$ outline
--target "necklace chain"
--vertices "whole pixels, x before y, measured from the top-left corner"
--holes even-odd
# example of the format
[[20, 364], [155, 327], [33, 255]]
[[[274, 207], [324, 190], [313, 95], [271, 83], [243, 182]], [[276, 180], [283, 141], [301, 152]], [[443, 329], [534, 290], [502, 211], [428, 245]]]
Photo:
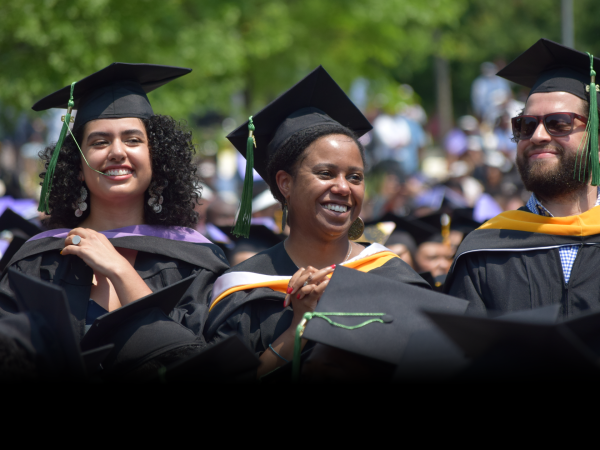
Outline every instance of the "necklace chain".
[[[349, 242], [349, 247], [348, 252], [346, 258], [341, 262], [343, 263], [347, 261], [352, 251], [352, 246], [350, 240]], [[287, 247], [286, 245], [287, 239], [283, 241], [284, 248], [286, 252], [288, 255], [289, 257], [289, 252], [287, 252]], [[299, 267], [295, 264], [293, 260], [292, 261], [296, 267], [297, 268], [299, 269]], [[290, 258], [291, 260], [291, 257]]]
[[349, 248], [348, 253], [346, 257], [343, 262], [346, 262], [350, 256], [352, 249], [351, 243], [349, 240]]

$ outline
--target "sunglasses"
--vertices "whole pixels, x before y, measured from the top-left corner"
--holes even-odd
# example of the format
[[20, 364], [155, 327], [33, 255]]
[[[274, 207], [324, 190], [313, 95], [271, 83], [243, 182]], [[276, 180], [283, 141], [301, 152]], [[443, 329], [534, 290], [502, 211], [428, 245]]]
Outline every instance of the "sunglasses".
[[551, 136], [557, 137], [566, 136], [572, 133], [574, 125], [574, 117], [587, 124], [588, 120], [586, 117], [570, 112], [556, 112], [541, 116], [529, 115], [525, 115], [514, 117], [511, 120], [514, 139], [519, 140], [526, 140], [531, 138], [535, 132], [541, 120], [547, 132]]

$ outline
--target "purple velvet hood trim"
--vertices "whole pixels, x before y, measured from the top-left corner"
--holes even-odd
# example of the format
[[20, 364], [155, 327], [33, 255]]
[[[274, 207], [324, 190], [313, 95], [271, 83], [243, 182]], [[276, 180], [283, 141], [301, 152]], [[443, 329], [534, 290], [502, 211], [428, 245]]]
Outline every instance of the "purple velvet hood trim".
[[[168, 227], [152, 225], [135, 225], [112, 230], [101, 231], [100, 233], [105, 235], [108, 239], [127, 237], [155, 237], [191, 243], [212, 243], [197, 231], [190, 228], [182, 227]], [[45, 231], [31, 238], [28, 242], [50, 237], [57, 238], [66, 238], [68, 234], [71, 230], [64, 228]]]

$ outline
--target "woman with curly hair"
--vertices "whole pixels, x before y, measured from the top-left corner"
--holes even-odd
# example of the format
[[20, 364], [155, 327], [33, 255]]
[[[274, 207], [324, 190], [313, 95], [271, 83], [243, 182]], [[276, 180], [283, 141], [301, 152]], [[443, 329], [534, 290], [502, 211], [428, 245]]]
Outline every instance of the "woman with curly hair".
[[[72, 132], [66, 124], [56, 146], [46, 148], [40, 155], [45, 164], [39, 210], [48, 213], [44, 223], [49, 230], [30, 239], [11, 260], [10, 267], [59, 285], [65, 289], [76, 332], [81, 340], [97, 317], [125, 306], [147, 295], [195, 274], [194, 295], [185, 297], [170, 315], [143, 325], [157, 327], [156, 332], [169, 334], [171, 349], [175, 333], [185, 345], [199, 345], [199, 323], [196, 317], [214, 281], [228, 266], [222, 251], [193, 229], [198, 217], [193, 208], [198, 199], [199, 182], [192, 159], [195, 150], [189, 133], [171, 117], [154, 114], [145, 93], [190, 72], [189, 69], [155, 65], [114, 63], [106, 68], [39, 101], [32, 109], [40, 111], [53, 107], [68, 107], [67, 122], [72, 108], [78, 109]], [[0, 316], [16, 312], [16, 303], [4, 301], [0, 305]], [[12, 293], [6, 273], [1, 282], [2, 290]], [[157, 352], [156, 348], [141, 348], [141, 352]]]
[[[268, 373], [293, 358], [295, 331], [304, 314], [314, 310], [336, 266], [340, 265], [427, 288], [427, 284], [414, 270], [388, 249], [378, 244], [365, 247], [353, 242], [362, 235], [360, 214], [365, 190], [364, 178], [365, 172], [364, 149], [358, 138], [372, 128], [367, 120], [324, 69], [319, 67], [305, 78], [227, 137], [250, 160], [254, 159], [254, 167], [269, 185], [273, 195], [282, 205], [290, 230], [289, 236], [284, 242], [258, 254], [229, 270], [215, 282], [208, 316], [203, 332], [207, 342], [216, 342], [232, 334], [239, 334], [261, 359], [258, 376]], [[256, 151], [248, 133], [248, 128], [256, 138]], [[245, 218], [243, 205], [237, 218]]]

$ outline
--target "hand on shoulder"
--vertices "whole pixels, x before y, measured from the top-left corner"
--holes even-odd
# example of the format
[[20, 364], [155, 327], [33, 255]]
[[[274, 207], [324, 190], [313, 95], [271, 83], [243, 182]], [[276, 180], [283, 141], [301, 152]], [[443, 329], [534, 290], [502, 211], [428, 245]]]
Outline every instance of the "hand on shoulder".
[[131, 265], [124, 256], [119, 253], [105, 235], [91, 229], [78, 227], [71, 230], [65, 240], [65, 248], [61, 251], [61, 255], [75, 255], [82, 259], [86, 264], [92, 268], [94, 272], [110, 278], [117, 273], [127, 270]]

